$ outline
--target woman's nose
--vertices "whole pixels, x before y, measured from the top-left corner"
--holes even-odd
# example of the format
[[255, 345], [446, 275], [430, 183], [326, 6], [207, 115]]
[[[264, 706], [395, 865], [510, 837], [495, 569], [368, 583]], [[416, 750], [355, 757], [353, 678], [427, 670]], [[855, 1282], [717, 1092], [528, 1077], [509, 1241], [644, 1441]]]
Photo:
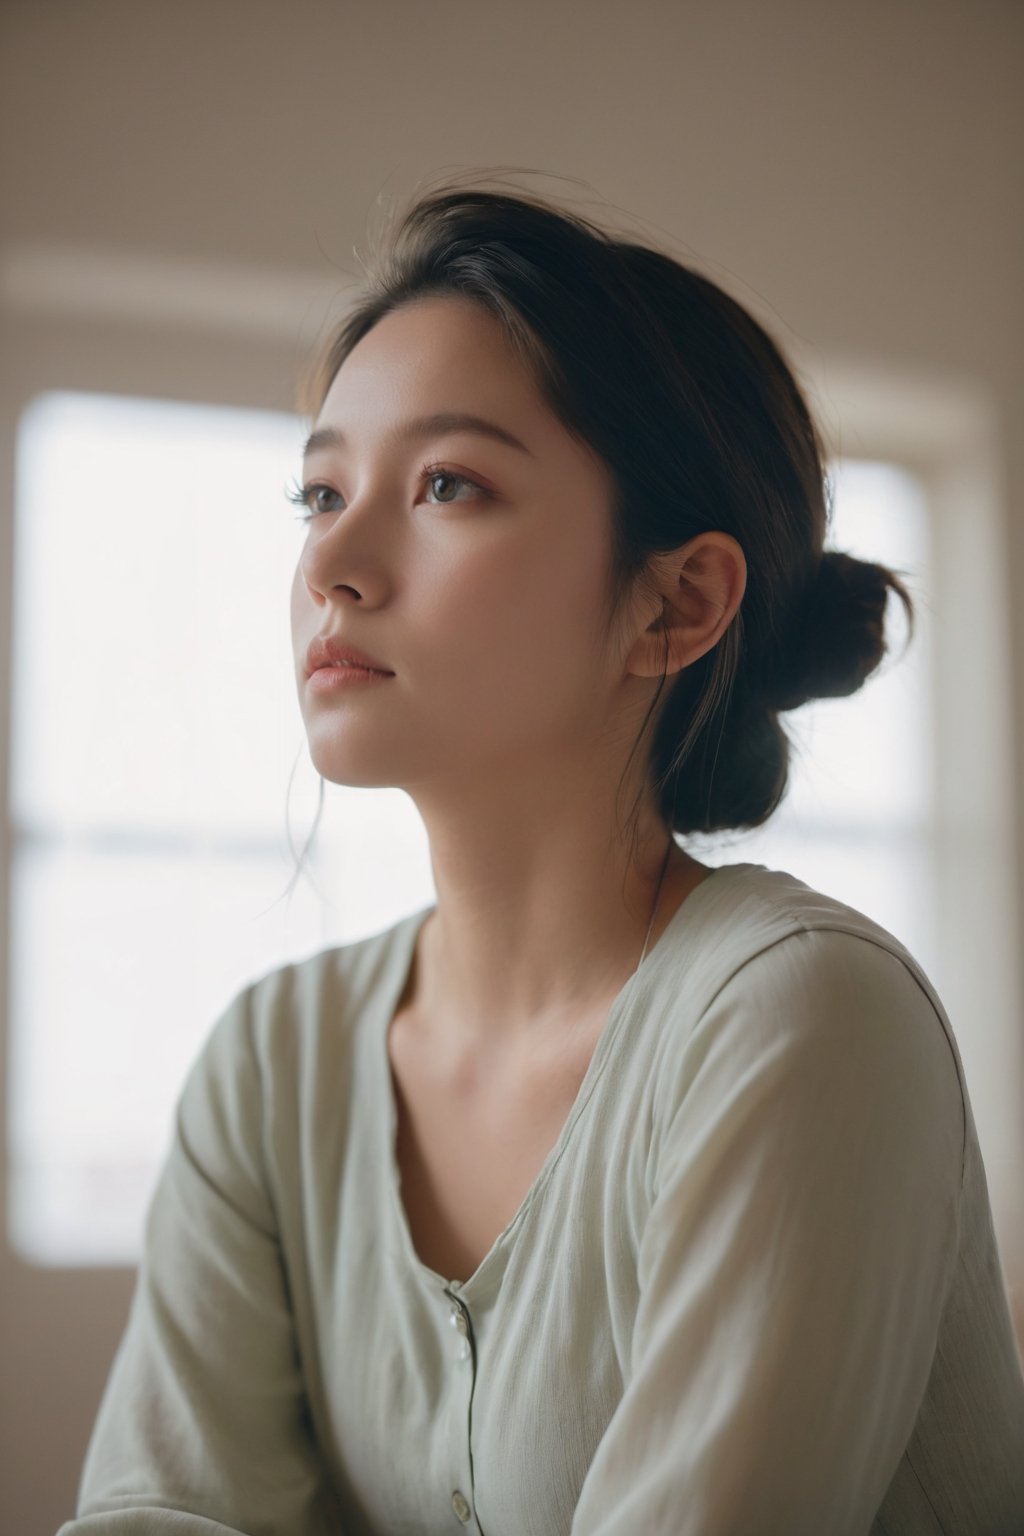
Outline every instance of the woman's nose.
[[325, 596], [330, 593], [343, 591], [360, 599], [372, 601], [380, 596], [388, 585], [389, 553], [380, 501], [363, 496], [335, 513], [315, 514], [298, 562], [307, 587], [315, 595]]

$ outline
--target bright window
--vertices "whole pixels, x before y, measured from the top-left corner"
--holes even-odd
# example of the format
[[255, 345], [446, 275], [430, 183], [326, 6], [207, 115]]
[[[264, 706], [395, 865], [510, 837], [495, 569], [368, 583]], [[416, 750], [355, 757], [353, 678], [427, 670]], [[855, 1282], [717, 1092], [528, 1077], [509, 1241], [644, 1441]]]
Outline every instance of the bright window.
[[306, 877], [282, 900], [316, 814], [318, 777], [309, 760], [293, 668], [288, 593], [303, 534], [283, 491], [300, 468], [301, 422], [287, 414], [54, 392], [37, 398], [22, 416], [17, 447], [11, 825], [12, 846], [8, 1189], [9, 1241], [30, 1263], [79, 1266], [138, 1262], [144, 1212], [170, 1135], [174, 1100], [215, 1016], [245, 982], [304, 952], [372, 932], [434, 898], [424, 832], [407, 794], [328, 786], [321, 825], [306, 865], [325, 901]]
[[[316, 811], [318, 787], [299, 710], [289, 625], [289, 590], [303, 534], [283, 491], [300, 466], [301, 423], [287, 414], [82, 394], [52, 393], [38, 397], [21, 418], [17, 456], [11, 826], [12, 846], [8, 1190], [10, 1243], [26, 1261], [47, 1265], [135, 1264], [139, 1258], [145, 1210], [169, 1139], [175, 1098], [216, 1016], [242, 985], [292, 958], [376, 931], [434, 899], [425, 829], [405, 792], [328, 786], [306, 878], [282, 901]], [[783, 808], [765, 831], [715, 843], [709, 862], [749, 859], [782, 867], [879, 918], [927, 962], [932, 939], [928, 902], [930, 681], [925, 623], [907, 658], [851, 699], [811, 705], [784, 717], [806, 752]], [[916, 481], [892, 467], [848, 462], [839, 468], [834, 544], [925, 576], [927, 565], [926, 509]]]

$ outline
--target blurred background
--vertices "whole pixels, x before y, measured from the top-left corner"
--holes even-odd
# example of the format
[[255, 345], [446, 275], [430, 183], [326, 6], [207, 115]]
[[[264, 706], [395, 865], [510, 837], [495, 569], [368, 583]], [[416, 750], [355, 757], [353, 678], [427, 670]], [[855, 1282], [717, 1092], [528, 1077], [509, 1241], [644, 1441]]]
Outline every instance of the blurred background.
[[420, 0], [3, 1], [0, 5], [0, 340], [4, 364], [0, 388], [0, 1075], [0, 1528], [43, 1536], [72, 1514], [84, 1451], [132, 1294], [144, 1216], [185, 1072], [238, 988], [289, 959], [374, 932], [434, 899], [425, 834], [406, 794], [329, 786], [303, 878], [285, 895], [317, 812], [319, 780], [308, 758], [294, 682], [287, 595], [302, 536], [284, 492], [300, 468], [296, 383], [311, 353], [351, 303], [377, 230], [433, 178], [497, 173], [697, 266], [749, 307], [783, 345], [820, 416], [837, 497], [831, 544], [903, 569], [918, 606], [919, 630], [905, 656], [901, 608], [890, 604], [894, 653], [857, 697], [807, 706], [785, 717], [795, 745], [791, 795], [766, 829], [689, 845], [709, 863], [750, 860], [786, 870], [877, 918], [909, 946], [936, 985], [956, 1032], [975, 1113], [1019, 1339], [1024, 1340], [1024, 1002], [1021, 973], [1024, 726], [1024, 510], [1024, 12], [1014, 0], [717, 0], [713, 3]]

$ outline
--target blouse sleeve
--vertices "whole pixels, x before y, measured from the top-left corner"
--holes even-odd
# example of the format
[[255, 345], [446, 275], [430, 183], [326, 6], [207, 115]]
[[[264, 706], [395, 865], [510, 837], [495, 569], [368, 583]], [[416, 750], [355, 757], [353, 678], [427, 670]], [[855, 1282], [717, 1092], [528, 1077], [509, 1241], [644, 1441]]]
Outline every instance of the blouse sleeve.
[[570, 1536], [866, 1536], [912, 1432], [927, 1383], [956, 1252], [966, 1126], [959, 1072], [938, 1012], [904, 960], [867, 938], [834, 930], [807, 930], [783, 938], [744, 964], [717, 993], [686, 1045], [638, 1257], [639, 1300], [626, 1388], [585, 1476]]
[[220, 1018], [190, 1072], [177, 1102], [170, 1147], [146, 1215], [144, 1248], [127, 1324], [112, 1365], [83, 1466], [75, 1518], [60, 1528], [60, 1536], [323, 1536], [342, 1532], [311, 1431], [277, 1226], [262, 1170], [261, 1079], [250, 1040], [250, 1014], [243, 991]]

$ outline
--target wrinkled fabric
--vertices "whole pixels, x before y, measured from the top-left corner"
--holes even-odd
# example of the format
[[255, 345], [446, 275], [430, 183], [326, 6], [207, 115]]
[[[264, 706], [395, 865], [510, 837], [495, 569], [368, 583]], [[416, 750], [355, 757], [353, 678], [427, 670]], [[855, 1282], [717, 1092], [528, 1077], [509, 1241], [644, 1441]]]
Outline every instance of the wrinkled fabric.
[[744, 862], [720, 867], [691, 892], [613, 1004], [568, 1119], [518, 1212], [465, 1283], [444, 1278], [417, 1259], [401, 1202], [387, 1028], [404, 988], [427, 907], [374, 936], [289, 962], [242, 988], [214, 1024], [180, 1091], [169, 1149], [148, 1211], [137, 1285], [85, 1458], [76, 1513], [62, 1536], [545, 1536], [1024, 1536], [1024, 1389], [971, 1106], [954, 1032], [931, 983], [907, 948], [874, 921], [783, 872]]

